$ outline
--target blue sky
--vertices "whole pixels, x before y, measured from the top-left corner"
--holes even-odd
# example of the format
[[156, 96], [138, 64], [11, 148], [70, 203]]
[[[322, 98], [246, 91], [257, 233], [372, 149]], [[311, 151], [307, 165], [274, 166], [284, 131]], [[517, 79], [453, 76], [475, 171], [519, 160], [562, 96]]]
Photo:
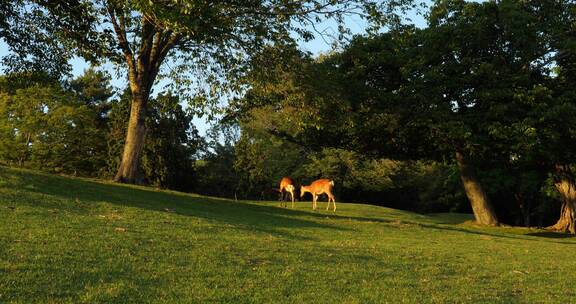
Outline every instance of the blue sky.
[[[336, 34], [336, 28], [334, 22], [325, 22], [317, 25], [317, 30], [328, 33], [324, 38], [318, 36], [314, 39], [307, 42], [301, 41], [299, 44], [301, 49], [308, 51], [315, 55], [329, 51], [331, 48], [329, 34]], [[367, 26], [366, 22], [357, 16], [351, 16], [346, 19], [346, 26], [350, 29], [353, 34], [363, 34]], [[72, 73], [73, 77], [81, 75], [90, 65], [80, 58], [75, 58], [71, 61], [72, 69]], [[122, 78], [115, 77], [115, 72], [112, 66], [106, 65], [100, 68], [107, 70], [113, 78], [112, 85], [118, 89], [123, 89], [126, 85], [126, 81]], [[201, 135], [204, 135], [209, 126], [206, 120], [202, 118], [195, 118], [193, 122]], [[0, 38], [0, 57], [5, 56], [8, 52], [7, 44]], [[413, 14], [409, 15], [418, 26], [424, 26], [424, 22], [422, 18]], [[168, 80], [163, 80], [156, 86], [161, 87]], [[0, 63], [0, 69], [3, 67]]]

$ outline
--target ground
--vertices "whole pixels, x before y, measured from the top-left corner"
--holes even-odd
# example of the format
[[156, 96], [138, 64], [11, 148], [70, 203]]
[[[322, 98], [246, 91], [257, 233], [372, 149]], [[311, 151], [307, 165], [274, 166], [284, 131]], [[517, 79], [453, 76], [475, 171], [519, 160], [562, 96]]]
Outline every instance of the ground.
[[576, 300], [573, 283], [576, 279], [574, 250], [576, 239], [536, 229], [514, 228], [481, 228], [473, 224], [469, 215], [447, 214], [423, 215], [375, 206], [340, 203], [336, 212], [321, 210], [313, 213], [310, 202], [297, 202], [297, 209], [281, 208], [277, 202], [256, 202], [227, 200], [133, 186], [116, 185], [100, 181], [58, 176], [0, 167], [0, 303], [199, 303], [212, 302], [245, 303], [560, 303]]

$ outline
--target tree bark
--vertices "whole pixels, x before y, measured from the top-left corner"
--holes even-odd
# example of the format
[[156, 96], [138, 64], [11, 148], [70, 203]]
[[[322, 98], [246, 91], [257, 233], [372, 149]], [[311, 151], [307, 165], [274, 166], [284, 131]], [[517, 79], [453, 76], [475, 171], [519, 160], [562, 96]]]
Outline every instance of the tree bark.
[[567, 165], [555, 165], [555, 186], [562, 198], [562, 204], [560, 217], [555, 225], [548, 227], [549, 229], [562, 232], [568, 232], [572, 234], [576, 234], [576, 187], [574, 177], [571, 171]]
[[470, 202], [477, 223], [484, 225], [497, 226], [499, 223], [489, 199], [476, 175], [474, 167], [469, 164], [464, 154], [460, 149], [456, 149], [456, 160], [460, 170], [461, 180], [463, 184], [465, 192]]
[[121, 162], [119, 166], [118, 171], [114, 179], [116, 182], [129, 183], [138, 183], [140, 180], [139, 176], [140, 156], [144, 146], [146, 131], [145, 123], [147, 102], [148, 97], [141, 94], [134, 94], [133, 92], [132, 102], [126, 137], [126, 141], [124, 147]]

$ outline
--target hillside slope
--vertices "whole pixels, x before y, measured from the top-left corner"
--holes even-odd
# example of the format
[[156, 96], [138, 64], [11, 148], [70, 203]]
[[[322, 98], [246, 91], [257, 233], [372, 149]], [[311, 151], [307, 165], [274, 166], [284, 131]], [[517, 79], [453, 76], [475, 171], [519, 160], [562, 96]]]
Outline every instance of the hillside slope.
[[0, 167], [0, 303], [193, 303], [216, 302], [243, 303], [263, 302], [310, 303], [433, 303], [461, 302], [472, 303], [560, 303], [576, 299], [573, 251], [576, 241], [563, 235], [518, 228], [479, 228], [467, 223], [457, 223], [466, 216], [443, 215], [427, 216], [369, 205], [339, 204], [336, 214], [322, 210], [312, 213], [310, 202], [297, 202], [297, 209], [279, 208], [277, 202], [240, 202], [82, 179], [63, 177]]

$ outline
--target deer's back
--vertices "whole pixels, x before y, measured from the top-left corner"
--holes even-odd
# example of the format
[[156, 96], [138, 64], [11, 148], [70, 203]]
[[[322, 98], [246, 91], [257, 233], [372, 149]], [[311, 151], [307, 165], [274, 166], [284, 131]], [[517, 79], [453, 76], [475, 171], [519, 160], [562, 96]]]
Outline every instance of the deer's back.
[[310, 188], [314, 193], [319, 194], [327, 192], [331, 192], [332, 186], [332, 181], [328, 179], [321, 179], [314, 181], [310, 186]]

